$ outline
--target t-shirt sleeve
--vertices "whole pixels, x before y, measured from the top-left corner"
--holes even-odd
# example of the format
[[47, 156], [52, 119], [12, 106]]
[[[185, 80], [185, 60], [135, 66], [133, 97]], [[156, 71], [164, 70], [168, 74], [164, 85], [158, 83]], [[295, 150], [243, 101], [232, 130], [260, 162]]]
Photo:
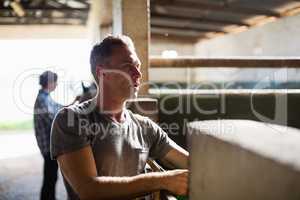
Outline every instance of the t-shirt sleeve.
[[79, 116], [73, 111], [69, 108], [62, 108], [64, 109], [60, 110], [56, 116], [52, 125], [51, 132], [50, 150], [52, 159], [55, 159], [60, 155], [74, 151], [78, 150], [90, 144], [87, 135], [79, 131], [79, 127], [78, 120]]
[[174, 145], [174, 141], [171, 140], [168, 136], [166, 132], [154, 122], [152, 120], [148, 119], [147, 120], [147, 128], [148, 126], [147, 133], [148, 137], [149, 135], [151, 146], [149, 154], [151, 158], [155, 159], [159, 159], [164, 157], [173, 147]]

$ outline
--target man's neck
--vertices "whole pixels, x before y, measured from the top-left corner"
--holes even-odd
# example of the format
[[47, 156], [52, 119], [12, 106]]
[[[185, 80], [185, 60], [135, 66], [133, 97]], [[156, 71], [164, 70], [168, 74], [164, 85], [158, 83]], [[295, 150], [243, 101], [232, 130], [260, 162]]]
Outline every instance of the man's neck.
[[42, 88], [42, 92], [43, 91], [47, 93], [50, 93], [50, 90], [47, 88]]
[[102, 96], [98, 95], [97, 98], [97, 107], [99, 108], [99, 112], [103, 113], [113, 120], [113, 121], [120, 122], [118, 123], [125, 121], [125, 113], [124, 115], [125, 107], [125, 100], [114, 99], [110, 97], [104, 95]]

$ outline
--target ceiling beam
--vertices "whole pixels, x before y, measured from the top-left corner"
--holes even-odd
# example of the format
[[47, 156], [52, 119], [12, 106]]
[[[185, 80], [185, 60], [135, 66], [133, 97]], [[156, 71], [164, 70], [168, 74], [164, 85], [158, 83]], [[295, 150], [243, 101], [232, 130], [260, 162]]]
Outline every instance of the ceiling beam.
[[[45, 11], [40, 11], [37, 15], [36, 12], [38, 11], [27, 11], [25, 16], [22, 18], [35, 18], [33, 19], [40, 18], [70, 18], [87, 19], [88, 17], [88, 13], [84, 12], [80, 12], [66, 11], [65, 12], [59, 11], [61, 13], [58, 15], [53, 15], [53, 12], [58, 12], [58, 10], [49, 10]], [[16, 16], [11, 13], [0, 12], [0, 19], [3, 18], [12, 17], [17, 18]]]
[[85, 25], [87, 20], [87, 17], [83, 18], [81, 18], [74, 16], [75, 17], [70, 16], [66, 17], [66, 16], [55, 17], [47, 16], [38, 17], [38, 18], [34, 16], [28, 16], [20, 18], [12, 17], [1, 17], [0, 20], [0, 24], [3, 25], [15, 25], [32, 24], [30, 25], [37, 24], [35, 25], [42, 24], [58, 24], [65, 25], [63, 24], [70, 25]]
[[201, 38], [199, 37], [208, 38], [215, 32], [209, 32], [197, 30], [184, 29], [169, 27], [157, 27], [153, 26], [155, 27], [151, 27], [151, 33], [154, 34], [158, 34], [168, 36], [168, 35], [177, 36], [192, 37], [196, 37]]
[[[75, 13], [69, 13], [71, 14], [64, 13], [64, 15], [60, 16], [52, 16], [48, 13], [43, 13], [40, 17], [36, 17], [34, 14], [28, 15], [24, 17], [21, 18], [25, 18], [29, 20], [33, 19], [33, 20], [46, 18], [59, 19], [75, 19], [86, 20], [88, 17], [88, 15], [83, 15], [79, 17], [78, 15], [72, 15]], [[19, 19], [18, 17], [12, 16], [1, 16], [0, 14], [0, 22], [3, 18], [4, 20], [7, 19]]]
[[90, 7], [90, 3], [89, 3], [85, 0], [77, 0], [77, 2], [79, 2], [87, 6], [88, 7]]
[[203, 20], [195, 19], [189, 19], [173, 17], [164, 17], [152, 16], [151, 19], [151, 26], [157, 26], [155, 25], [162, 26], [170, 26], [184, 28], [191, 28], [210, 31], [225, 32], [229, 33], [230, 32], [234, 29], [241, 27], [237, 25], [230, 25], [222, 23], [219, 23], [207, 22]]
[[282, 17], [289, 16], [291, 16], [296, 15], [300, 13], [300, 6], [293, 8], [285, 11], [282, 13], [281, 14]]
[[174, 8], [159, 6], [154, 6], [152, 7], [151, 8], [151, 16], [159, 16], [157, 17], [165, 16], [172, 17], [180, 19], [195, 20], [195, 19], [200, 20], [204, 22], [225, 24], [234, 25], [245, 26], [249, 26], [251, 25], [240, 20], [217, 19], [213, 19], [204, 14], [200, 12], [195, 12], [191, 14], [190, 12], [182, 12], [182, 9], [178, 8]]
[[[75, 26], [80, 25], [85, 25], [85, 23], [76, 23], [64, 22], [60, 23], [52, 22], [42, 22], [36, 23], [30, 22], [26, 22], [21, 24], [24, 25], [77, 25]], [[16, 24], [3, 22], [0, 21], [0, 25], [15, 25], [13, 26], [17, 25], [21, 25], [20, 23], [14, 23]]]
[[52, 0], [48, 0], [47, 2], [46, 0], [46, 5], [56, 9], [65, 8], [69, 8], [66, 4], [60, 3], [62, 2]]
[[[236, 14], [237, 13], [243, 15], [262, 15], [276, 17], [281, 17], [280, 13], [269, 10], [263, 9], [253, 8], [249, 8], [233, 5], [235, 6], [230, 6], [230, 3], [229, 3], [222, 5], [214, 4], [201, 1], [195, 2], [187, 1], [183, 1], [173, 0], [171, 5], [182, 8], [187, 8], [198, 9], [204, 11], [217, 11], [226, 13], [227, 12]], [[160, 5], [158, 0], [155, 4]], [[164, 4], [163, 6], [169, 6]]]
[[151, 28], [165, 28], [171, 30], [169, 31], [176, 30], [191, 31], [195, 31], [201, 33], [208, 33], [212, 32], [217, 33], [225, 33], [224, 31], [208, 29], [203, 28], [199, 27], [191, 27], [183, 26], [179, 26], [175, 24], [151, 24]]
[[[24, 10], [27, 11], [41, 11], [45, 10], [46, 11], [58, 11], [65, 12], [69, 11], [80, 12], [87, 12], [90, 10], [87, 8], [73, 8], [67, 7], [61, 8], [45, 7], [33, 7], [35, 8], [24, 7]], [[12, 11], [12, 9], [4, 8], [0, 8], [0, 12], [8, 11]]]
[[192, 17], [188, 16], [183, 16], [185, 15], [179, 14], [179, 15], [174, 13], [162, 14], [156, 12], [152, 12], [154, 13], [151, 13], [151, 19], [156, 18], [160, 18], [164, 19], [164, 18], [168, 19], [177, 20], [185, 20], [199, 23], [208, 24], [214, 26], [249, 26], [249, 24], [243, 23], [243, 22], [219, 20], [211, 19], [200, 16], [196, 16]]
[[[39, 7], [49, 7], [58, 9], [63, 8], [69, 8], [74, 9], [68, 3], [68, 1], [63, 2], [65, 3], [55, 0], [46, 0], [48, 1], [42, 0], [35, 0], [37, 1], [32, 1], [31, 3], [23, 5], [26, 10], [27, 7], [27, 9]], [[75, 0], [77, 1], [72, 1], [80, 4], [86, 8], [84, 9], [88, 9], [90, 6], [88, 2], [83, 1]]]
[[[166, 40], [177, 43], [179, 39], [180, 42], [190, 43], [194, 44], [195, 43], [199, 40], [199, 37], [182, 36], [170, 35], [159, 34], [153, 33], [151, 31], [151, 38], [152, 42], [154, 40], [160, 40], [161, 39]], [[161, 41], [157, 41], [159, 42]]]
[[[86, 24], [86, 20], [78, 19], [80, 18], [28, 18], [24, 17], [26, 18], [12, 18], [9, 20], [1, 20], [0, 18], [0, 25], [25, 25], [23, 24], [32, 25], [84, 25]], [[9, 19], [8, 17], [7, 19]]]

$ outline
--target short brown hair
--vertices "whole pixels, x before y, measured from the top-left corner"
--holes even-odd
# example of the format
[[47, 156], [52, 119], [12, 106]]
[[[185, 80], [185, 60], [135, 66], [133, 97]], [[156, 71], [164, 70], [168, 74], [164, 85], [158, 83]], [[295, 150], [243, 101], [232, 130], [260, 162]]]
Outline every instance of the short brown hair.
[[134, 50], [134, 45], [130, 37], [129, 37], [125, 35], [121, 35], [115, 36], [110, 35], [105, 38], [104, 38], [102, 42], [95, 45], [92, 49], [90, 56], [90, 60], [91, 72], [97, 82], [98, 81], [96, 73], [96, 68], [98, 64], [104, 64], [108, 62], [109, 62], [109, 58], [112, 54], [113, 50], [118, 47], [124, 46]]

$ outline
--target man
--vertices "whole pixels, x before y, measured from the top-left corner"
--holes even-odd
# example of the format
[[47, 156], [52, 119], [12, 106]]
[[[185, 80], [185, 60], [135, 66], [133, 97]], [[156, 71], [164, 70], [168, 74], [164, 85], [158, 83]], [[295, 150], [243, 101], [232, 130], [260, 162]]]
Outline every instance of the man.
[[55, 115], [61, 107], [61, 105], [57, 103], [50, 97], [50, 93], [56, 89], [57, 83], [57, 74], [50, 71], [46, 71], [40, 75], [39, 79], [39, 83], [41, 86], [34, 105], [34, 125], [35, 133], [38, 145], [42, 155], [44, 159], [43, 182], [42, 186], [40, 200], [55, 200], [55, 187], [57, 179], [57, 174], [58, 168], [57, 161], [51, 160], [50, 153], [50, 136], [51, 126]]
[[[141, 75], [140, 68], [140, 63], [131, 40], [128, 36], [109, 36], [100, 43], [94, 46], [90, 59], [92, 73], [98, 85], [98, 93], [96, 97], [79, 105], [66, 108], [60, 111], [53, 123], [51, 149], [53, 158], [57, 159], [63, 175], [65, 179], [65, 183], [69, 198], [73, 200], [82, 199], [132, 199], [159, 190], [167, 190], [175, 194], [183, 195], [187, 194], [187, 187], [188, 171], [186, 170], [188, 161], [188, 153], [172, 141], [162, 129], [148, 118], [132, 113], [124, 107], [126, 100], [136, 97], [140, 82]], [[142, 174], [148, 157], [168, 162], [183, 170], [173, 170], [165, 172]]]

